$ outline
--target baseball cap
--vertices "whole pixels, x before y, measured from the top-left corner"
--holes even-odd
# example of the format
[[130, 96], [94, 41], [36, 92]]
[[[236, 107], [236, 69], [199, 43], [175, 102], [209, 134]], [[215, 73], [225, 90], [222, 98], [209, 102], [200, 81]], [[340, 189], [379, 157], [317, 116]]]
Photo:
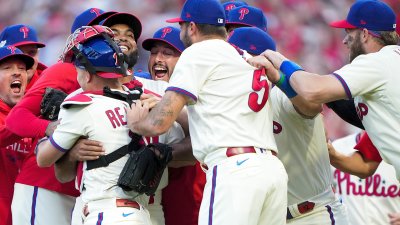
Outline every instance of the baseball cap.
[[163, 42], [173, 47], [178, 51], [182, 53], [185, 48], [184, 45], [180, 39], [180, 29], [174, 27], [169, 26], [161, 28], [154, 33], [153, 38], [150, 38], [143, 41], [142, 46], [145, 50], [150, 51], [153, 46], [155, 42]]
[[229, 1], [222, 4], [222, 5], [225, 11], [226, 18], [228, 19], [228, 15], [229, 11], [230, 11], [235, 8], [240, 6], [249, 5], [245, 2], [241, 1]]
[[231, 32], [227, 42], [234, 45], [241, 49], [245, 50], [249, 53], [255, 55], [259, 55], [267, 49], [276, 51], [276, 46], [275, 42], [271, 36], [266, 32], [256, 27], [243, 27], [235, 29]]
[[181, 12], [181, 16], [177, 18], [166, 20], [166, 22], [170, 23], [189, 22], [193, 22], [201, 24], [208, 24], [218, 26], [224, 26], [226, 18], [224, 9], [220, 3], [216, 0], [186, 0]]
[[26, 69], [31, 69], [34, 63], [34, 59], [30, 56], [25, 54], [19, 49], [12, 45], [5, 45], [7, 46], [0, 47], [0, 63], [5, 60], [11, 58], [17, 58], [22, 60], [26, 65]]
[[104, 26], [111, 27], [112, 25], [119, 24], [125, 24], [127, 25], [133, 30], [135, 38], [135, 41], [137, 41], [141, 34], [142, 30], [142, 26], [140, 21], [137, 17], [132, 14], [126, 13], [115, 13], [106, 18], [101, 24]]
[[106, 12], [100, 9], [96, 8], [89, 8], [77, 16], [74, 21], [71, 28], [71, 33], [72, 33], [77, 29], [83, 26], [87, 26], [99, 24], [100, 22], [109, 16], [116, 13], [117, 12], [109, 11], [111, 12]]
[[13, 25], [5, 27], [0, 35], [0, 46], [9, 45], [13, 45], [16, 47], [24, 45], [28, 45], [33, 44], [40, 48], [45, 47], [45, 44], [42, 43], [38, 41], [37, 33], [35, 29], [32, 27], [27, 25], [21, 24], [15, 24], [17, 25]]
[[257, 27], [265, 31], [267, 31], [267, 20], [262, 10], [258, 8], [250, 6], [242, 6], [232, 9], [228, 14], [227, 23], [227, 27], [230, 25], [240, 25], [253, 27]]
[[338, 28], [365, 28], [372, 31], [394, 31], [396, 27], [396, 17], [394, 11], [385, 3], [378, 0], [357, 0], [351, 7], [347, 16], [346, 20], [337, 21], [330, 23], [330, 26]]

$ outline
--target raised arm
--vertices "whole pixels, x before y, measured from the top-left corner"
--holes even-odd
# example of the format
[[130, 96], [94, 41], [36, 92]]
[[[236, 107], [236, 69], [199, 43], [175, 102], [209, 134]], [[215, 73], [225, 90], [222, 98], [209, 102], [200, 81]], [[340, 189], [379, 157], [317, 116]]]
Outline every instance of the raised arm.
[[185, 104], [188, 102], [187, 97], [183, 95], [173, 91], [167, 91], [158, 104], [149, 112], [149, 105], [146, 103], [142, 104], [142, 101], [138, 100], [131, 105], [131, 109], [128, 109], [127, 116], [128, 127], [130, 128], [132, 132], [140, 134], [144, 136], [157, 136], [167, 131], [171, 127], [172, 123], [176, 120]]
[[266, 57], [272, 64], [275, 69], [279, 69], [285, 74], [286, 78], [289, 82], [291, 87], [301, 96], [307, 101], [315, 103], [324, 103], [336, 100], [342, 99], [346, 99], [347, 97], [345, 90], [340, 80], [336, 77], [332, 75], [320, 75], [311, 73], [304, 71], [301, 67], [287, 59], [286, 57], [277, 52], [269, 50], [266, 50], [262, 55]]

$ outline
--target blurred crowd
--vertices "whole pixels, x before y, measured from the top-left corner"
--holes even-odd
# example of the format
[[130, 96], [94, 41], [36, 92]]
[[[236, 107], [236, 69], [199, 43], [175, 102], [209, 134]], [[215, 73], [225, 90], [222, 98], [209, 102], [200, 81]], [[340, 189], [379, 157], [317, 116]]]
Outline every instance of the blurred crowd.
[[[347, 51], [342, 43], [345, 32], [341, 29], [333, 29], [328, 26], [329, 22], [347, 17], [347, 10], [355, 0], [247, 0], [246, 2], [262, 9], [266, 14], [268, 21], [268, 31], [277, 43], [277, 49], [291, 59], [304, 66], [307, 70], [322, 74], [327, 74], [342, 66], [348, 60]], [[165, 19], [174, 17], [179, 14], [183, 0], [119, 0], [115, 1], [95, 0], [84, 1], [80, 0], [0, 0], [2, 6], [0, 10], [0, 29], [10, 24], [23, 23], [30, 25], [37, 29], [41, 41], [47, 45], [40, 53], [41, 61], [47, 65], [55, 63], [63, 48], [65, 41], [69, 34], [72, 22], [76, 15], [90, 7], [96, 7], [108, 11], [116, 11], [134, 13], [143, 23], [143, 32], [138, 42], [140, 57], [135, 69], [147, 70], [147, 56], [148, 52], [141, 49], [141, 41], [150, 36], [160, 27], [166, 25]], [[346, 124], [326, 109], [324, 113], [326, 121], [329, 138], [333, 140], [353, 132], [354, 128]], [[400, 12], [400, 0], [385, 0], [399, 15]], [[321, 61], [326, 62], [321, 65]]]

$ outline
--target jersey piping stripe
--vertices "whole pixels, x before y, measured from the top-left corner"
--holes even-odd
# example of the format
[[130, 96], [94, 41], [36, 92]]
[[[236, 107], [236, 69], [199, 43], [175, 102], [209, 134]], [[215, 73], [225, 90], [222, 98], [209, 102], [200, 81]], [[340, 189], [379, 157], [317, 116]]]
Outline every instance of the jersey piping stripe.
[[350, 90], [346, 82], [345, 81], [340, 75], [333, 73], [332, 75], [336, 77], [339, 80], [343, 87], [348, 98], [349, 99], [353, 98], [352, 97], [351, 91]]
[[173, 91], [187, 96], [194, 100], [196, 103], [197, 101], [197, 97], [188, 91], [185, 90], [177, 87], [169, 87], [165, 90], [168, 91]]
[[49, 138], [51, 144], [58, 150], [59, 150], [59, 151], [64, 153], [68, 151], [68, 149], [65, 149], [58, 145], [54, 140], [52, 136]]
[[330, 206], [328, 205], [324, 206], [326, 207], [329, 214], [330, 215], [331, 225], [335, 225], [335, 222], [334, 215]]
[[96, 224], [97, 225], [101, 225], [103, 220], [103, 212], [102, 212], [98, 214], [98, 220]]
[[216, 183], [217, 171], [217, 167], [216, 165], [213, 169], [212, 186], [210, 201], [209, 214], [209, 220], [208, 224], [211, 225], [212, 225], [213, 211], [213, 207], [215, 195]]
[[35, 223], [36, 210], [36, 206], [38, 191], [38, 187], [36, 186], [35, 185], [32, 198], [31, 215], [31, 223], [29, 224], [34, 225]]

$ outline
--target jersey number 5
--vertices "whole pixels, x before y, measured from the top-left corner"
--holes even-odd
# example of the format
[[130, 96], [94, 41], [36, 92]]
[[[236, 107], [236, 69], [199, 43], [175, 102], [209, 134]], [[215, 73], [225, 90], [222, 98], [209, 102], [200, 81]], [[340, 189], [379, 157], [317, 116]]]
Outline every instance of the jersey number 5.
[[[255, 70], [253, 74], [252, 87], [252, 89], [255, 91], [249, 94], [248, 104], [251, 110], [255, 112], [259, 112], [265, 105], [268, 99], [269, 93], [269, 85], [267, 79], [261, 80], [261, 78], [265, 73], [264, 69], [260, 69], [262, 70]], [[262, 97], [261, 103], [258, 103], [259, 97], [260, 97], [258, 92], [262, 90], [263, 89], [264, 89], [264, 93]]]

